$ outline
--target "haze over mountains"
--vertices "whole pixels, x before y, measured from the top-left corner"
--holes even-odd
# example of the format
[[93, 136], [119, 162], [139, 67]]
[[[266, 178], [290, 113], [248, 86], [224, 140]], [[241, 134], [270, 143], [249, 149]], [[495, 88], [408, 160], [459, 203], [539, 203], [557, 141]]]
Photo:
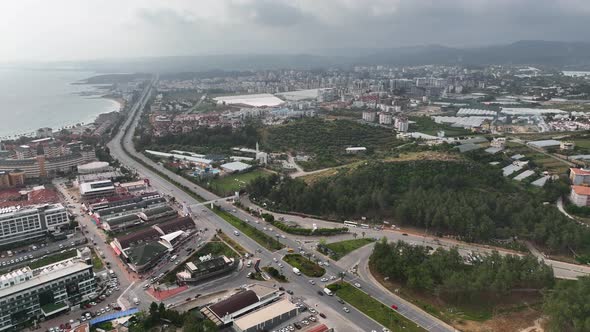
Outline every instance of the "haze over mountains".
[[318, 50], [312, 54], [308, 53], [296, 54], [252, 54], [154, 57], [87, 61], [80, 64], [84, 67], [101, 72], [125, 71], [142, 72], [172, 72], [203, 71], [219, 69], [232, 70], [291, 68], [303, 69], [336, 66], [367, 65], [400, 65], [451, 64], [472, 65], [505, 64], [541, 65], [563, 68], [584, 69], [590, 68], [590, 43], [578, 42], [534, 41], [518, 41], [511, 44], [472, 48], [458, 48], [435, 45], [379, 49], [334, 49]]

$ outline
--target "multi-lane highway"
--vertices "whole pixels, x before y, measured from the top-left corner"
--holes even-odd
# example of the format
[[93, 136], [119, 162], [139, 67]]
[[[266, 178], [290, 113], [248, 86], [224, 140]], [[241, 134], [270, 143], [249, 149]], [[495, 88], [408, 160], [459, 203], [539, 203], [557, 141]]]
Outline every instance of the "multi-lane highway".
[[[465, 256], [472, 253], [485, 255], [490, 254], [495, 251], [505, 255], [510, 254], [523, 255], [517, 252], [500, 248], [477, 244], [457, 241], [452, 239], [433, 237], [428, 235], [412, 233], [397, 229], [397, 230], [388, 229], [382, 230], [369, 229], [351, 228], [351, 232], [356, 232], [360, 238], [364, 232], [367, 237], [381, 238], [385, 237], [390, 241], [403, 241], [412, 244], [430, 246], [434, 248], [442, 247], [448, 249], [453, 248], [457, 248], [462, 255]], [[569, 263], [545, 258], [543, 254], [530, 245], [529, 247], [530, 252], [537, 257], [553, 268], [555, 277], [562, 279], [574, 279], [578, 277], [590, 275], [590, 266]], [[256, 206], [256, 208], [264, 212], [273, 214], [277, 218], [283, 218], [286, 220], [292, 221], [305, 227], [311, 227], [311, 224], [315, 224], [319, 227], [334, 227], [341, 224], [324, 220], [285, 214], [275, 213], [263, 210]], [[329, 242], [333, 242], [346, 239], [350, 239], [350, 235], [340, 235], [331, 237]], [[241, 199], [244, 206], [255, 206], [246, 199]], [[296, 239], [303, 240], [309, 240], [314, 238], [300, 236]]]
[[[137, 103], [138, 107], [133, 108], [128, 119], [120, 132], [108, 145], [112, 155], [126, 166], [134, 170], [143, 177], [150, 179], [150, 183], [155, 189], [172, 196], [181, 202], [185, 202], [189, 205], [196, 205], [200, 203], [185, 192], [130, 157], [124, 150], [122, 144], [128, 152], [148, 163], [154, 167], [159, 167], [159, 171], [174, 179], [179, 183], [189, 188], [199, 195], [207, 200], [217, 200], [220, 205], [228, 210], [233, 209], [224, 200], [163, 168], [159, 166], [135, 151], [132, 141], [132, 135], [139, 119], [139, 114], [143, 108], [151, 92], [145, 92]], [[339, 315], [341, 321], [347, 322], [349, 327], [355, 327], [354, 330], [363, 331], [381, 330], [381, 326], [353, 308], [350, 313], [344, 313], [340, 304], [334, 298], [320, 297], [316, 294], [320, 286], [312, 286], [306, 278], [287, 275], [291, 280], [289, 287], [293, 289], [295, 295], [305, 298], [318, 305], [319, 311], [324, 307], [335, 315]], [[243, 235], [238, 237], [233, 234], [234, 228], [214, 213], [208, 210], [198, 210], [193, 217], [197, 220], [201, 228], [220, 229], [250, 252], [255, 252], [258, 248], [257, 258], [261, 259], [263, 263], [272, 262], [273, 258], [280, 259], [285, 252], [271, 252], [261, 247], [253, 240]], [[440, 323], [435, 319], [424, 313], [424, 319], [429, 321], [424, 327], [433, 326], [432, 331], [448, 331], [453, 330]], [[142, 292], [137, 285], [132, 285], [122, 297], [121, 300], [130, 297], [130, 294], [137, 295]], [[332, 266], [328, 273], [334, 275], [341, 271], [338, 267]], [[287, 238], [281, 241], [287, 241], [288, 245], [297, 247], [297, 243]], [[245, 212], [237, 210], [238, 217], [245, 218]], [[126, 135], [122, 135], [128, 126], [130, 127]], [[194, 293], [203, 291], [195, 288]], [[247, 283], [246, 279], [241, 283]], [[147, 89], [152, 89], [150, 85]]]
[[[149, 178], [152, 186], [163, 193], [173, 196], [179, 201], [192, 205], [200, 204], [188, 194], [132, 158], [127, 152], [184, 186], [208, 201], [214, 201], [224, 209], [243, 220], [248, 219], [252, 220], [252, 216], [234, 206], [225, 200], [156, 164], [141, 154], [136, 152], [132, 142], [133, 131], [139, 119], [139, 114], [144, 107], [150, 93], [148, 90], [138, 102], [141, 107], [135, 107], [122, 129], [130, 127], [126, 135], [121, 131], [109, 145], [111, 154], [123, 164], [139, 173], [142, 177]], [[347, 280], [361, 283], [363, 291], [387, 305], [396, 304], [400, 313], [429, 331], [454, 331], [452, 327], [387, 291], [367, 273], [365, 265], [360, 264], [358, 276], [348, 275]], [[295, 276], [288, 269], [285, 273], [291, 281], [290, 286], [298, 295], [331, 309], [344, 319], [352, 321], [360, 330], [369, 331], [377, 328], [376, 324], [355, 309], [349, 314], [342, 313], [342, 307], [334, 298], [317, 296], [317, 291], [321, 289], [321, 283], [316, 282], [315, 286], [310, 284], [307, 278]], [[210, 210], [196, 208], [193, 217], [203, 226], [200, 228], [220, 229], [242, 245], [247, 251], [254, 252], [260, 249], [257, 255], [264, 263], [272, 263], [275, 257], [278, 261], [285, 254], [284, 250], [276, 252], [267, 251], [250, 238], [233, 234], [234, 228]], [[436, 238], [393, 231], [378, 231], [369, 229], [361, 231], [367, 236], [378, 237], [386, 236], [389, 240], [401, 240], [409, 243], [429, 245], [433, 247], [458, 247], [462, 253], [490, 253], [493, 249], [505, 254], [514, 252], [495, 248], [458, 242], [453, 240]], [[590, 267], [544, 259], [553, 268], [556, 276], [562, 278], [574, 278], [580, 275], [590, 274]], [[313, 246], [303, 243], [315, 239], [307, 237], [294, 236], [275, 230], [272, 232], [284, 236], [280, 241], [292, 248], [302, 247], [307, 251], [314, 250]], [[349, 268], [342, 263], [326, 267], [327, 275], [337, 275]], [[326, 223], [321, 220], [288, 216], [283, 217], [302, 223]], [[359, 262], [366, 262], [367, 248], [358, 252]], [[239, 278], [226, 281], [229, 287], [244, 283]], [[167, 301], [172, 303], [187, 295], [183, 293]], [[261, 230], [268, 226], [262, 222], [258, 224], [250, 223]], [[201, 292], [202, 289], [188, 289], [187, 294]], [[225, 283], [219, 283], [214, 287], [223, 287]], [[131, 291], [135, 293], [140, 291], [137, 287]]]

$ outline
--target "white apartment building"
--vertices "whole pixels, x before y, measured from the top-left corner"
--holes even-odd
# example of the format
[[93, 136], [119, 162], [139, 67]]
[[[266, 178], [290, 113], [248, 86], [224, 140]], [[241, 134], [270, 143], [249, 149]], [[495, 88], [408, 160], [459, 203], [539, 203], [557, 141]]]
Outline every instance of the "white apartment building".
[[60, 226], [67, 225], [69, 222], [66, 210], [62, 204], [49, 204], [44, 205], [21, 207], [14, 206], [0, 209], [0, 246], [26, 241], [45, 236], [48, 232], [52, 232], [58, 230]]
[[571, 201], [574, 205], [583, 207], [584, 206], [590, 206], [590, 187], [577, 185], [573, 185], [571, 188], [570, 199]]
[[362, 114], [362, 119], [367, 122], [375, 122], [376, 117], [376, 113], [375, 112], [365, 111]]
[[84, 200], [90, 200], [114, 195], [115, 191], [115, 187], [111, 180], [102, 180], [98, 181], [81, 183], [79, 188], [81, 196]]
[[407, 132], [409, 129], [409, 122], [407, 118], [400, 117], [395, 119], [394, 127], [397, 132]]
[[391, 113], [388, 113], [383, 112], [379, 113], [379, 124], [391, 125], [393, 122], [393, 117]]
[[80, 253], [79, 256], [34, 269], [26, 267], [0, 276], [0, 331], [21, 329], [20, 325], [32, 319], [48, 318], [68, 310], [73, 306], [90, 299], [96, 295], [96, 284], [92, 267], [88, 262], [81, 258]]

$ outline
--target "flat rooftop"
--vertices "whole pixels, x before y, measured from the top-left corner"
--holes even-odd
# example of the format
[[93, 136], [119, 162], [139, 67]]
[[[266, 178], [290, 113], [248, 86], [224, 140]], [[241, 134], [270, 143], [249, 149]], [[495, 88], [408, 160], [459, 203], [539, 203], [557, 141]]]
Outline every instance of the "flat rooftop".
[[110, 190], [114, 190], [115, 188], [113, 183], [109, 180], [105, 180], [101, 181], [89, 182], [80, 184], [80, 190], [81, 194], [97, 192], [100, 192]]
[[28, 280], [0, 290], [0, 298], [2, 298], [45, 283], [88, 269], [90, 266], [76, 258], [72, 258], [67, 260], [62, 261], [33, 270], [33, 277]]
[[287, 313], [298, 308], [295, 305], [286, 299], [281, 300], [273, 303], [259, 310], [242, 317], [234, 321], [234, 325], [243, 331], [249, 329], [269, 320]]
[[271, 107], [280, 105], [284, 103], [284, 101], [271, 94], [254, 94], [250, 95], [242, 95], [222, 96], [213, 99], [219, 104], [224, 103], [229, 105], [234, 104], [238, 104], [250, 106], [255, 107]]

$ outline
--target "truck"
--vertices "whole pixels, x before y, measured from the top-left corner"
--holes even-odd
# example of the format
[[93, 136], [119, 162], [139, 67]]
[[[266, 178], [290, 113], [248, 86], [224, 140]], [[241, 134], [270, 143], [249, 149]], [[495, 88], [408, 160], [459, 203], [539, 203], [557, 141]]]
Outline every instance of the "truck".
[[293, 273], [299, 276], [301, 275], [301, 273], [299, 269], [297, 268], [293, 268]]
[[176, 260], [178, 256], [176, 255], [174, 255], [170, 257], [170, 261], [175, 261]]
[[330, 289], [326, 288], [324, 288], [323, 291], [326, 295], [331, 296], [333, 295], [332, 291]]

